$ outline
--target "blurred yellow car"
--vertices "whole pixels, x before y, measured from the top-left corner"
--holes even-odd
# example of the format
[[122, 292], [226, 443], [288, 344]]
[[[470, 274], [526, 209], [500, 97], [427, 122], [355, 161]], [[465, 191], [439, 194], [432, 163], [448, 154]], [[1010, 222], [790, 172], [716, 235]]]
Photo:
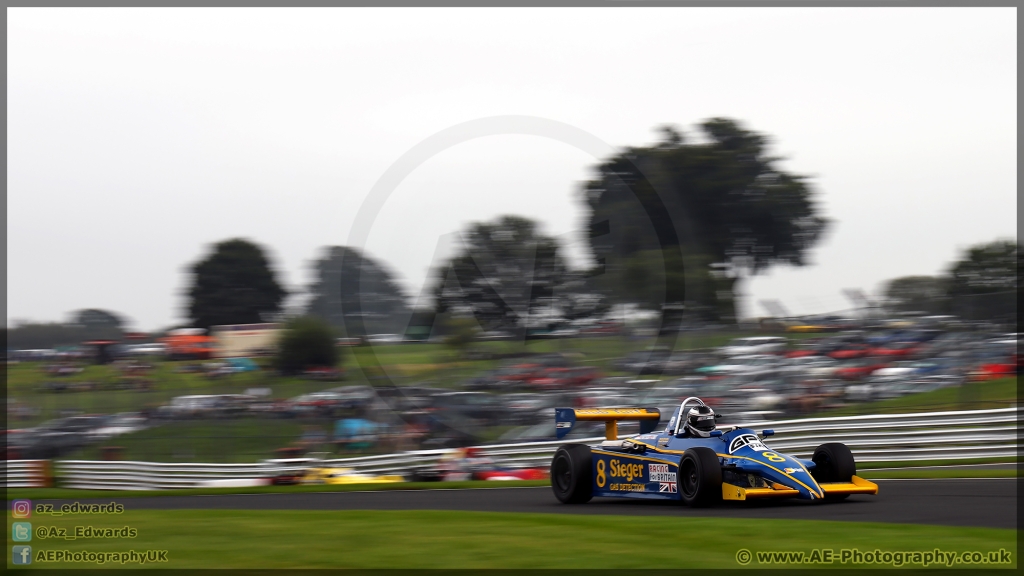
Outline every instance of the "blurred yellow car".
[[799, 333], [809, 333], [822, 332], [826, 330], [826, 327], [822, 326], [814, 325], [792, 325], [786, 328], [786, 332]]
[[348, 484], [371, 484], [405, 482], [401, 475], [372, 475], [359, 473], [351, 468], [312, 468], [307, 470], [302, 480], [303, 484], [331, 484], [335, 485]]

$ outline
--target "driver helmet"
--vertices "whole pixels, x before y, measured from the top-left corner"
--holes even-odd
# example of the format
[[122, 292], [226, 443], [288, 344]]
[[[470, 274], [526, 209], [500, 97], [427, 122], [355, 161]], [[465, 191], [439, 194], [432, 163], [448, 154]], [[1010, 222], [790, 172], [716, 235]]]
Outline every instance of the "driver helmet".
[[712, 409], [707, 406], [701, 405], [689, 409], [685, 418], [685, 429], [689, 431], [692, 435], [700, 437], [710, 437], [710, 433], [716, 429], [715, 419], [715, 415]]

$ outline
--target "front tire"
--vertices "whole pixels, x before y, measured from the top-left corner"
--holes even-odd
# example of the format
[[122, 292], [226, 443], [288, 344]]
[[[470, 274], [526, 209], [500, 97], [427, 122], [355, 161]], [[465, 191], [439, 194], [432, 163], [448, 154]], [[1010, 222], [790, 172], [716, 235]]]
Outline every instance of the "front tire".
[[587, 502], [592, 499], [592, 455], [589, 447], [581, 444], [569, 444], [561, 447], [557, 450], [552, 461], [550, 473], [553, 492], [560, 502], [567, 504], [579, 504]]
[[685, 451], [681, 459], [678, 472], [678, 488], [682, 502], [691, 507], [704, 507], [709, 506], [721, 500], [722, 496], [722, 475], [721, 464], [714, 450], [704, 447], [694, 447]]
[[[815, 464], [811, 475], [818, 483], [841, 482], [851, 482], [853, 477], [856, 473], [855, 461], [850, 450], [844, 443], [826, 443], [815, 449], [812, 458]], [[825, 496], [829, 500], [842, 500], [847, 498], [849, 494]]]

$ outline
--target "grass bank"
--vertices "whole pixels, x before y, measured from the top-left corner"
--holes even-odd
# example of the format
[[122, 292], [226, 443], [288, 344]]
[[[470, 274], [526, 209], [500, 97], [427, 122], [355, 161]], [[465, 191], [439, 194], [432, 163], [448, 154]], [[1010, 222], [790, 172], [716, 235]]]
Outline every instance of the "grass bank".
[[[33, 552], [50, 549], [99, 552], [154, 549], [168, 551], [167, 562], [152, 567], [273, 569], [278, 568], [571, 568], [578, 569], [641, 568], [740, 568], [741, 550], [803, 552], [830, 548], [838, 555], [843, 548], [867, 551], [930, 551], [938, 548], [949, 551], [1012, 552], [1010, 568], [1016, 568], [1016, 531], [999, 529], [821, 521], [699, 518], [699, 529], [682, 529], [681, 518], [428, 511], [278, 511], [128, 510], [116, 516], [46, 518], [45, 524], [67, 529], [77, 525], [137, 529], [137, 536], [129, 540], [33, 540]], [[657, 535], [670, 545], [645, 546], [641, 553], [633, 540], [645, 535]], [[753, 556], [748, 567], [793, 567], [786, 560], [763, 561]], [[807, 566], [845, 568], [869, 565], [837, 562]], [[44, 565], [34, 561], [32, 567], [84, 567], [89, 565], [64, 563]]]

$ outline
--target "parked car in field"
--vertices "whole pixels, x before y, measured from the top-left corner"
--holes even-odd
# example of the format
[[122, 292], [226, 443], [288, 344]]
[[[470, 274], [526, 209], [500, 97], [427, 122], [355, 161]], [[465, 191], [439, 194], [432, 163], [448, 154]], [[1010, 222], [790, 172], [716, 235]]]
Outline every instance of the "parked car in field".
[[660, 374], [664, 373], [666, 364], [671, 356], [671, 351], [664, 348], [655, 348], [653, 349], [632, 352], [614, 364], [615, 369], [621, 372], [641, 375], [644, 374]]
[[920, 346], [918, 342], [906, 340], [904, 341], [891, 342], [871, 348], [868, 353], [868, 355], [892, 358], [899, 358], [910, 357], [916, 354]]
[[876, 371], [886, 367], [889, 364], [883, 360], [874, 358], [864, 358], [845, 363], [840, 367], [835, 370], [834, 375], [839, 378], [846, 380], [859, 380], [868, 377]]
[[760, 354], [745, 356], [734, 356], [726, 358], [721, 364], [699, 368], [696, 372], [703, 375], [710, 376], [744, 375], [761, 374], [777, 371], [780, 365], [780, 357], [771, 355]]
[[872, 351], [869, 345], [861, 343], [847, 343], [827, 353], [828, 357], [838, 360], [846, 360], [860, 358], [866, 356]]
[[800, 378], [826, 378], [831, 376], [842, 364], [826, 356], [805, 356], [801, 357], [786, 358], [778, 363], [777, 371], [784, 376]]
[[940, 367], [938, 363], [923, 361], [899, 361], [893, 363], [886, 367], [873, 372], [873, 376], [880, 377], [896, 377], [909, 378], [917, 376], [922, 376], [931, 374], [937, 371]]
[[173, 418], [189, 418], [202, 416], [207, 414], [215, 408], [217, 401], [217, 395], [187, 395], [173, 398], [170, 404], [162, 407], [160, 411], [162, 415]]
[[762, 336], [757, 337], [748, 337], [735, 339], [725, 346], [720, 348], [720, 352], [727, 356], [735, 356], [761, 354], [779, 353], [785, 350], [788, 340], [782, 337]]

